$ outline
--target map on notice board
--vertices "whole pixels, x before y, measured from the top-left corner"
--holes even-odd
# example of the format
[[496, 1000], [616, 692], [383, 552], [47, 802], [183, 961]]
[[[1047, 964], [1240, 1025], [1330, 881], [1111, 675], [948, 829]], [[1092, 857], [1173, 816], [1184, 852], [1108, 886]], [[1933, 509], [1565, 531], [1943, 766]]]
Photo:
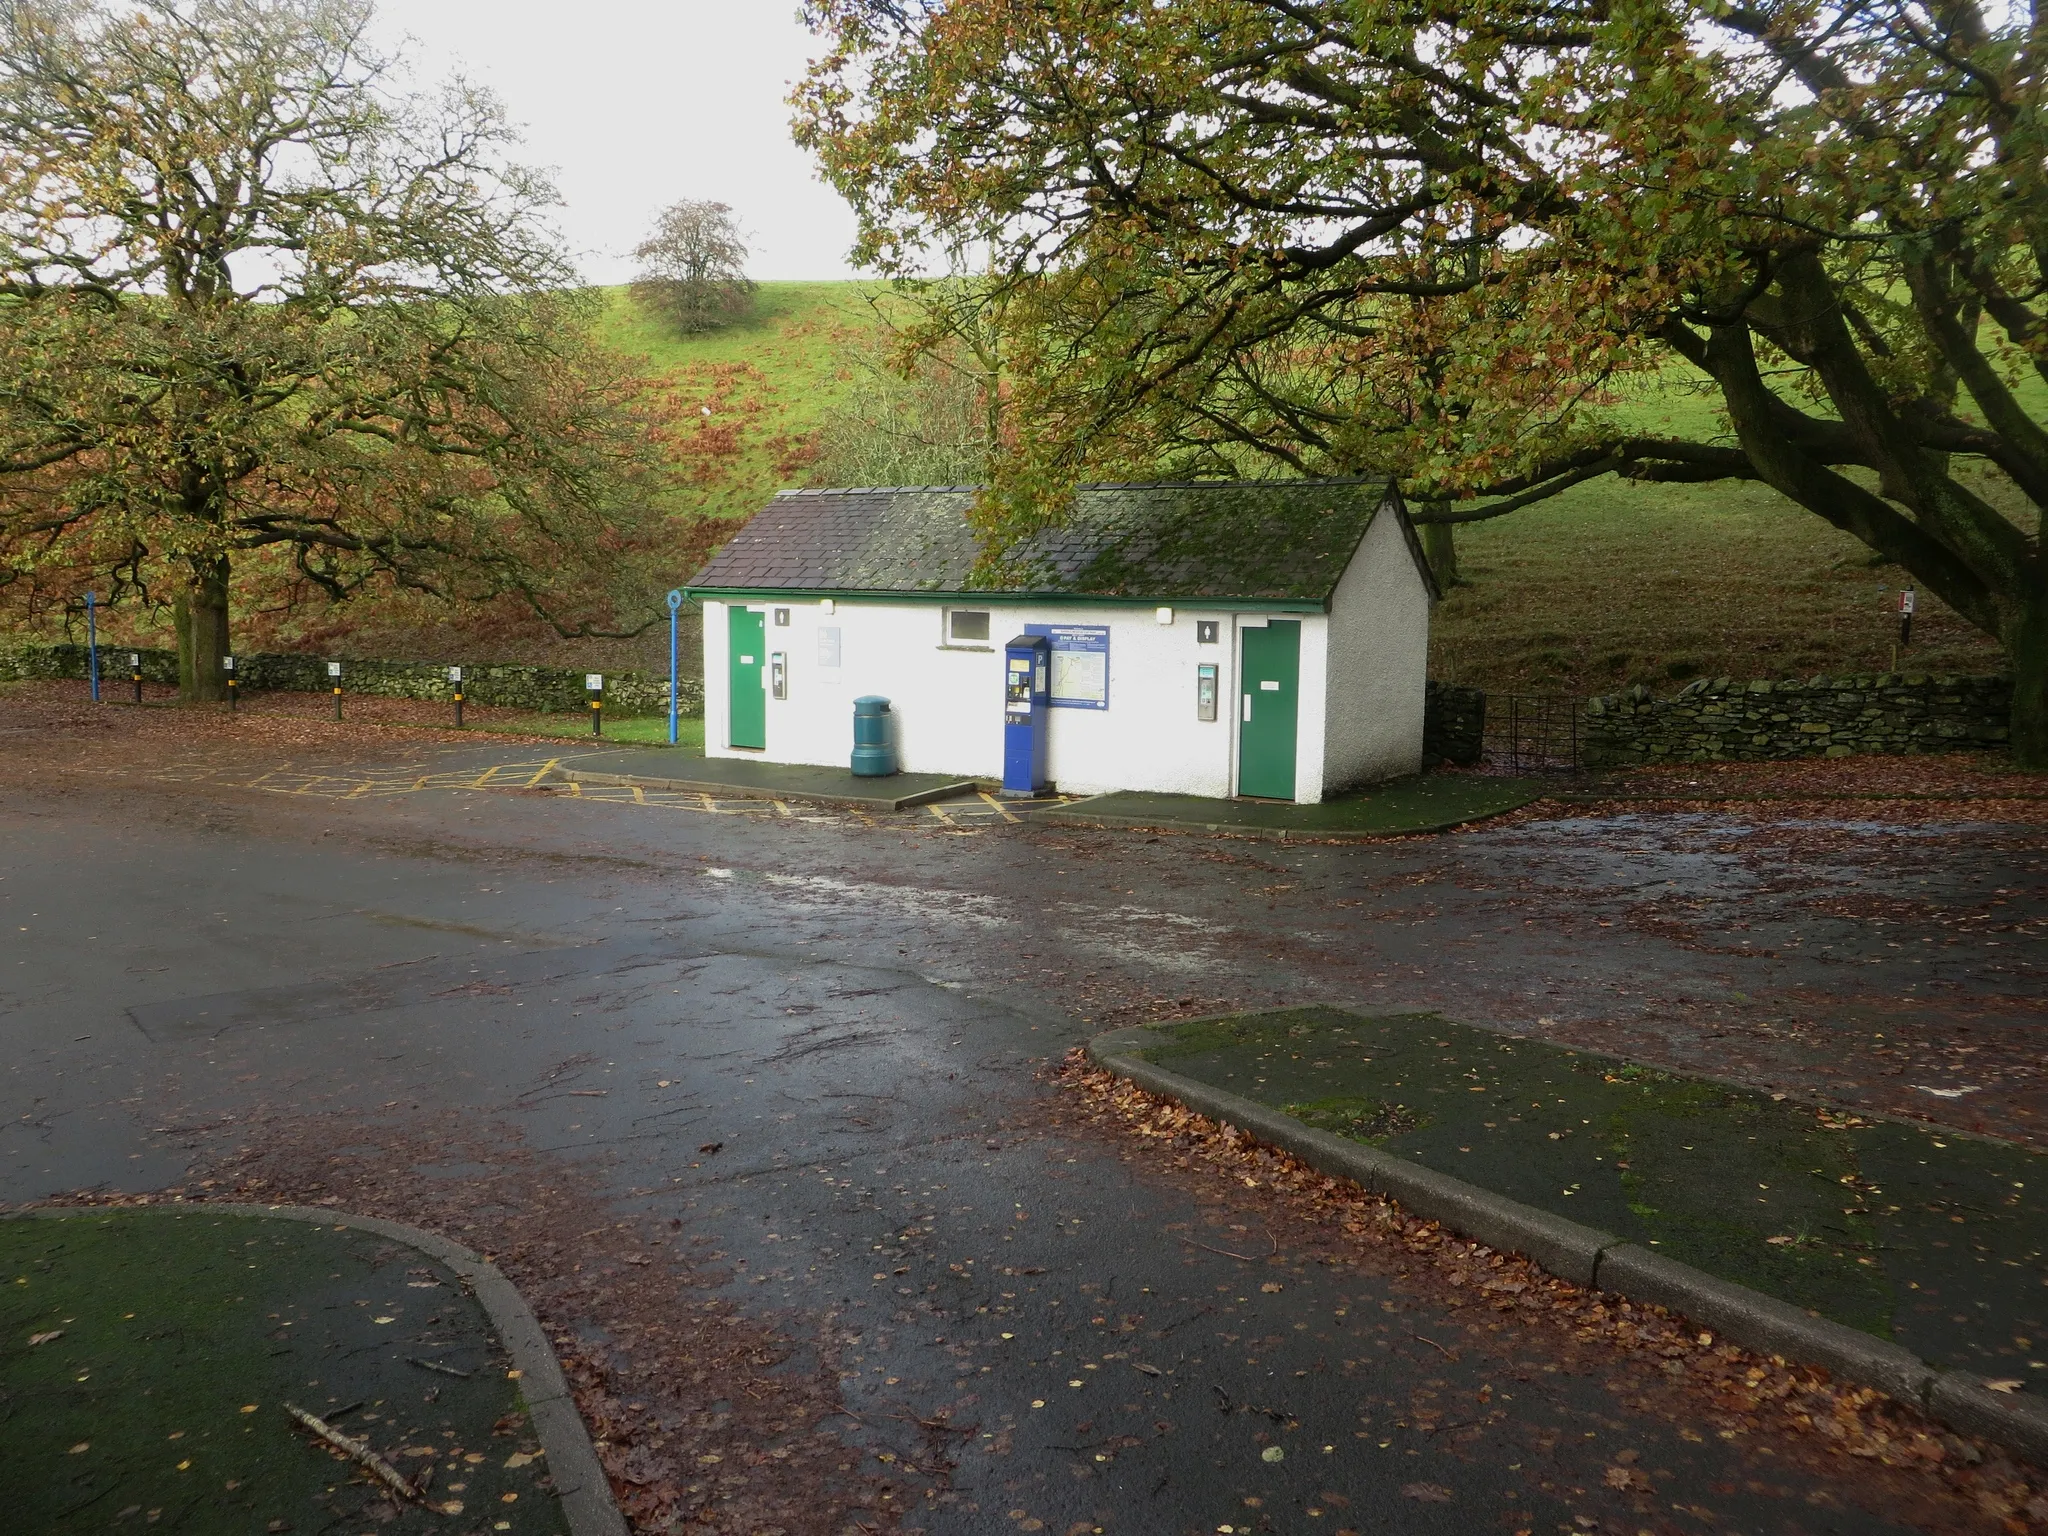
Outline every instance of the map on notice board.
[[1045, 636], [1051, 643], [1050, 701], [1051, 707], [1108, 709], [1108, 626], [1070, 626], [1026, 624], [1025, 633]]

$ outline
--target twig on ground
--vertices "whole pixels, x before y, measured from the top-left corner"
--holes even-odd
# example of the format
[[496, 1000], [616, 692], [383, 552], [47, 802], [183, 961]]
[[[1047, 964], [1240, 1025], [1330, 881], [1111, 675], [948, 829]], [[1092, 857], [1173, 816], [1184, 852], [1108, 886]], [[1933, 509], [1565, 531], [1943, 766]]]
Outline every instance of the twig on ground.
[[345, 1435], [318, 1417], [287, 1402], [282, 1405], [293, 1420], [331, 1447], [341, 1451], [368, 1469], [382, 1482], [406, 1500], [424, 1503], [420, 1491], [366, 1443]]
[[1452, 1351], [1438, 1342], [1420, 1335], [1411, 1335], [1411, 1337], [1436, 1349], [1448, 1358], [1453, 1359], [1457, 1358]]
[[413, 1357], [405, 1357], [407, 1363], [434, 1372], [461, 1379], [469, 1379], [472, 1373], [429, 1360]]
[[1184, 1236], [1180, 1240], [1190, 1245], [1219, 1255], [1246, 1262], [1260, 1262], [1255, 1257], [1215, 1247]]
[[888, 1416], [907, 1422], [915, 1424], [929, 1431], [937, 1433], [948, 1433], [971, 1437], [977, 1432], [979, 1426], [965, 1427], [952, 1425], [941, 1419], [923, 1418], [904, 1412], [897, 1412]]

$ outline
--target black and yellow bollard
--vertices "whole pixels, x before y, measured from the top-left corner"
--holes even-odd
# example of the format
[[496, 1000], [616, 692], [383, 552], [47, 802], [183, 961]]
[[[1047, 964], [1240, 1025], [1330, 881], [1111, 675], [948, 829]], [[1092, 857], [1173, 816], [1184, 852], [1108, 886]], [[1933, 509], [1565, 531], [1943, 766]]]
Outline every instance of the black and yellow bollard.
[[235, 666], [235, 658], [231, 655], [223, 657], [223, 663], [226, 674], [226, 688], [231, 712], [236, 712], [238, 708], [238, 682]]
[[463, 727], [464, 709], [463, 673], [460, 666], [448, 668], [448, 678], [453, 687], [453, 697], [455, 720], [455, 726], [459, 729]]
[[139, 704], [143, 703], [143, 678], [139, 653], [130, 653], [131, 677], [135, 703]]
[[334, 705], [334, 718], [339, 722], [342, 718], [342, 664], [338, 662], [330, 662], [326, 665], [331, 682]]
[[586, 674], [586, 687], [590, 695], [590, 701], [593, 735], [602, 736], [603, 678], [601, 674]]

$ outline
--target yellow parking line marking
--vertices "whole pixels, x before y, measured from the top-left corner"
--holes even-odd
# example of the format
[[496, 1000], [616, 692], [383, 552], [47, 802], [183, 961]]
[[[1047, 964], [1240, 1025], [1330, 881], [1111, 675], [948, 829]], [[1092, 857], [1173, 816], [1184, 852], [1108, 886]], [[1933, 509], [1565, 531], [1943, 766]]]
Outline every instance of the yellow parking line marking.
[[[203, 764], [176, 763], [142, 776], [163, 783], [206, 782], [228, 788], [259, 789], [267, 793], [345, 800], [413, 794], [432, 789], [461, 791], [537, 789], [569, 759], [559, 756], [436, 773], [407, 770], [359, 776], [315, 772], [285, 764], [243, 778]], [[567, 796], [597, 804], [623, 804], [747, 818], [778, 817], [821, 823], [876, 827], [893, 819], [852, 808], [826, 808], [751, 797], [722, 798], [707, 790], [667, 791], [635, 786], [588, 786], [566, 775], [545, 786]], [[1018, 824], [1022, 819], [1006, 804], [985, 791], [947, 806], [926, 805], [933, 819], [949, 830], [969, 836], [999, 824]], [[1060, 803], [1070, 797], [1054, 796], [1030, 804]]]

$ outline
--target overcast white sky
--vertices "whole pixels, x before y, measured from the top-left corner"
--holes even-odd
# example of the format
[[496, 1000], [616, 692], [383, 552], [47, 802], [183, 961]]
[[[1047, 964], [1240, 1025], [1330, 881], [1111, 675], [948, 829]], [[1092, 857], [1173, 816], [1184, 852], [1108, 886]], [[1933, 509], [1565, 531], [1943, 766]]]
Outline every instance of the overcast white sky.
[[380, 26], [388, 47], [409, 36], [418, 44], [405, 54], [419, 85], [427, 86], [456, 70], [494, 90], [526, 133], [525, 162], [553, 169], [566, 205], [557, 215], [590, 281], [623, 282], [631, 273], [630, 249], [643, 237], [657, 209], [684, 197], [728, 202], [752, 237], [752, 275], [760, 279], [822, 279], [853, 275], [844, 258], [854, 233], [851, 212], [815, 175], [809, 157], [789, 141], [787, 98], [817, 42], [796, 20], [797, 0], [381, 0]]

